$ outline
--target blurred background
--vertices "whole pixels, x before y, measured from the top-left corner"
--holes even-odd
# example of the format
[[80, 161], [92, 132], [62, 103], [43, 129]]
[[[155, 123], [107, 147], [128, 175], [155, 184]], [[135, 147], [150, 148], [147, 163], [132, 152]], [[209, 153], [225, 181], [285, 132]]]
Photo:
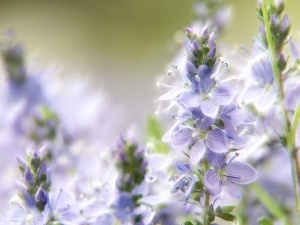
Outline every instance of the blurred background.
[[[155, 112], [158, 97], [155, 84], [158, 77], [166, 73], [168, 66], [180, 48], [180, 31], [191, 24], [195, 16], [193, 9], [194, 0], [57, 0], [0, 0], [0, 32], [2, 36], [9, 27], [16, 30], [18, 40], [24, 43], [27, 57], [37, 56], [39, 67], [54, 65], [58, 68], [59, 76], [78, 77], [82, 80], [88, 80], [92, 82], [95, 88], [104, 92], [109, 99], [110, 104], [114, 105], [124, 120], [119, 132], [132, 124], [143, 125], [147, 115]], [[225, 31], [221, 40], [232, 48], [242, 45], [250, 46], [252, 40], [258, 29], [258, 22], [255, 9], [256, 1], [252, 0], [243, 1], [237, 0], [227, 0], [232, 9], [232, 19], [230, 25]], [[300, 5], [299, 0], [288, 0], [286, 4], [286, 11], [289, 15], [292, 22], [293, 30], [299, 30], [300, 26], [298, 9]], [[297, 32], [292, 35], [296, 36]]]

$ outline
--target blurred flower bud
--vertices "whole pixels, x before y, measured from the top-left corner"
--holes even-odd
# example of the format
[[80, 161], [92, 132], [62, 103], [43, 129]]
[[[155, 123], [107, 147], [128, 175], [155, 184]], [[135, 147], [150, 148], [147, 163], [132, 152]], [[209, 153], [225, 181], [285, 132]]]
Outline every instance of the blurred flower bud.
[[277, 59], [277, 64], [278, 68], [282, 71], [284, 70], [287, 64], [287, 62], [283, 54], [280, 54]]
[[34, 176], [31, 171], [30, 169], [25, 169], [24, 173], [24, 177], [26, 185], [29, 185], [27, 186], [31, 187], [35, 185], [35, 180]]
[[280, 26], [280, 32], [282, 36], [286, 37], [288, 34], [290, 30], [291, 25], [290, 22], [288, 15], [285, 15], [282, 20]]

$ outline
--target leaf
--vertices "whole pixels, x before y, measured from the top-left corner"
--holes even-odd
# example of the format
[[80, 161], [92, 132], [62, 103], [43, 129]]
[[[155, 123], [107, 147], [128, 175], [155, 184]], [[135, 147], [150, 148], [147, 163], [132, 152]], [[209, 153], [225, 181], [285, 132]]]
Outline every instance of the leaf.
[[193, 223], [189, 221], [187, 221], [183, 223], [185, 224], [183, 225], [193, 225]]
[[225, 206], [221, 208], [220, 205], [218, 208], [217, 206], [216, 212], [227, 213], [228, 213], [232, 212], [235, 207], [236, 206]]
[[299, 123], [300, 115], [300, 105], [299, 103], [295, 112], [293, 121], [291, 126], [291, 130], [288, 137], [287, 143], [287, 147], [289, 151], [292, 151], [294, 147], [295, 136], [296, 134], [297, 128]]
[[167, 144], [163, 142], [162, 141], [163, 132], [161, 126], [157, 120], [154, 116], [148, 116], [146, 127], [146, 134], [147, 140], [151, 145], [151, 149], [153, 153], [158, 153], [165, 154], [169, 152], [169, 148]]
[[229, 213], [216, 213], [216, 216], [226, 221], [234, 221], [236, 219], [235, 216]]
[[264, 217], [260, 217], [258, 220], [259, 225], [273, 225], [274, 223], [273, 222], [269, 217], [263, 216]]
[[252, 183], [250, 186], [253, 191], [255, 192], [259, 199], [265, 206], [270, 213], [277, 219], [284, 222], [282, 223], [285, 225], [292, 225], [292, 223], [290, 222], [288, 217], [285, 212], [282, 208], [280, 204], [272, 197], [257, 183]]

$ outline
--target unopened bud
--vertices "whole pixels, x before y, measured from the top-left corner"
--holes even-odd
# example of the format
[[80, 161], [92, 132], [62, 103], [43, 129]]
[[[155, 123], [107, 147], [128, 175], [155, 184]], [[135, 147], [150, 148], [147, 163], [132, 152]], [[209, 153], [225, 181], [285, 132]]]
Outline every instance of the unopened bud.
[[280, 54], [277, 59], [277, 64], [278, 68], [282, 71], [284, 70], [287, 64], [287, 62], [283, 54]]

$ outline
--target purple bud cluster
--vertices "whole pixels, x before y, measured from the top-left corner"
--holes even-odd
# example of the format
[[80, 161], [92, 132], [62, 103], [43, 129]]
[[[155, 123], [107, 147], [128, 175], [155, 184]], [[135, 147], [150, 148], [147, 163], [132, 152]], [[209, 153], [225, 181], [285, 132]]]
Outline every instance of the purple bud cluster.
[[37, 152], [31, 153], [33, 154], [28, 154], [26, 159], [26, 163], [20, 158], [18, 158], [18, 162], [20, 171], [24, 179], [24, 184], [19, 186], [22, 190], [20, 191], [21, 199], [23, 199], [26, 206], [31, 208], [32, 207], [36, 207], [36, 210], [43, 211], [48, 200], [48, 194], [50, 187], [51, 183], [49, 179], [49, 172], [45, 163], [47, 157], [47, 153], [40, 156]]
[[129, 222], [135, 225], [141, 225], [146, 224], [143, 222], [145, 210], [138, 210], [141, 206], [140, 200], [146, 192], [146, 184], [142, 184], [145, 182], [145, 175], [146, 177], [148, 163], [145, 157], [145, 152], [144, 148], [140, 147], [135, 141], [125, 139], [123, 136], [120, 136], [115, 149], [113, 150], [116, 161], [116, 166], [119, 172], [119, 176], [116, 183], [118, 192], [115, 203], [113, 205], [115, 213], [116, 218], [124, 223]]

